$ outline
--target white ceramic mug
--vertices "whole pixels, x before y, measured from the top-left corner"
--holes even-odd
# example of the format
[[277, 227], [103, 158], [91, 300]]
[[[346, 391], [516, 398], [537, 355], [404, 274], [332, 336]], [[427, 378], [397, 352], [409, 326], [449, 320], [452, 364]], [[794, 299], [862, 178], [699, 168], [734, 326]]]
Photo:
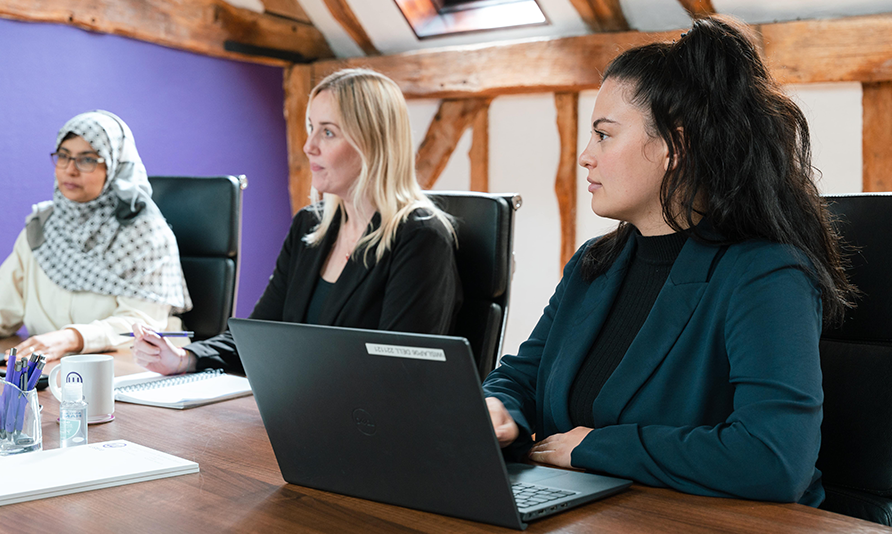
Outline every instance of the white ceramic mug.
[[113, 389], [114, 367], [114, 358], [110, 355], [73, 355], [62, 358], [59, 365], [52, 369], [49, 376], [49, 387], [55, 397], [61, 401], [61, 388], [57, 383], [57, 375], [61, 372], [62, 382], [82, 382], [85, 399], [87, 403], [88, 423], [98, 423], [114, 420], [114, 394]]

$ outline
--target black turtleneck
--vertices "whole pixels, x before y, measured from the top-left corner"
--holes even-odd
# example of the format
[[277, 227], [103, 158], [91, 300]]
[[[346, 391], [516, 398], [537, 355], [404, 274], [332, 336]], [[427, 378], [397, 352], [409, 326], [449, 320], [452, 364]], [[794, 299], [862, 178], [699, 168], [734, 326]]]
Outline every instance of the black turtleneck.
[[634, 236], [636, 243], [635, 253], [627, 268], [627, 272], [599, 334], [595, 340], [571, 387], [569, 397], [569, 410], [573, 426], [594, 427], [592, 405], [607, 380], [618, 366], [647, 317], [659, 293], [666, 281], [670, 271], [686, 240], [683, 234], [677, 233], [660, 236], [645, 237], [636, 232]]

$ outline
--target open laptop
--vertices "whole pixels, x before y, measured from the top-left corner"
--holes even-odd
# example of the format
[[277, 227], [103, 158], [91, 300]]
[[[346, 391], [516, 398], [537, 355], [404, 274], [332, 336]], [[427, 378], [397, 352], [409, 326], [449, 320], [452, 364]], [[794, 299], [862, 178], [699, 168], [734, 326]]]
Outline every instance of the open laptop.
[[[285, 482], [445, 515], [524, 530], [525, 522], [619, 492], [631, 485], [628, 480], [524, 464], [505, 464], [493, 430], [469, 344], [464, 338], [387, 332], [230, 318], [229, 325]], [[513, 489], [521, 494], [517, 504]]]

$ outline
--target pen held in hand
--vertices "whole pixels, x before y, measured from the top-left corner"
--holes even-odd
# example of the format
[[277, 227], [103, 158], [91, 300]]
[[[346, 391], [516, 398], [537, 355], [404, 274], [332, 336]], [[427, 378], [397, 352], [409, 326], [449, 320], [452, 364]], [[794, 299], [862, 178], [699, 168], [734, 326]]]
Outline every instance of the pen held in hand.
[[[152, 332], [161, 337], [190, 337], [190, 338], [194, 336], [194, 331], [168, 331], [166, 332]], [[118, 335], [130, 337], [134, 337], [135, 335], [133, 332], [119, 333]]]

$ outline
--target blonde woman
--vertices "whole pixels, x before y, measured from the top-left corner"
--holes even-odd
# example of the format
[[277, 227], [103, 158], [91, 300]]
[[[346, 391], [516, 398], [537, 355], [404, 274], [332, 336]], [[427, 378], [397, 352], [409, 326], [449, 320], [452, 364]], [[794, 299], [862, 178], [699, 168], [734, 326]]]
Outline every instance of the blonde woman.
[[[448, 334], [463, 297], [455, 263], [455, 236], [449, 218], [430, 203], [417, 184], [408, 112], [404, 98], [395, 82], [377, 72], [349, 68], [330, 75], [312, 90], [307, 113], [308, 140], [303, 148], [310, 162], [315, 203], [296, 214], [268, 285], [249, 317], [256, 319], [435, 334]], [[230, 332], [180, 349], [142, 327], [135, 327], [134, 357], [147, 369], [167, 375], [213, 367], [239, 372], [243, 370]]]

